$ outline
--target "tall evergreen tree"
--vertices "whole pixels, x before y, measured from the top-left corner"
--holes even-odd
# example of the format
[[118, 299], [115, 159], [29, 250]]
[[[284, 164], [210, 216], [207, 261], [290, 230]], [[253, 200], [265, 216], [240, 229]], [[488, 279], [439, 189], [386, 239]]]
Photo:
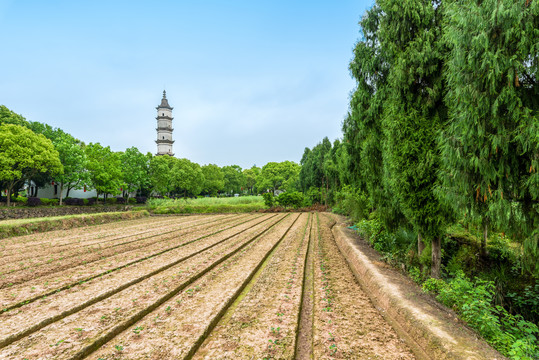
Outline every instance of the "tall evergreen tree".
[[439, 161], [437, 135], [446, 119], [446, 108], [443, 102], [443, 83], [442, 74], [444, 50], [441, 38], [442, 7], [439, 1], [417, 0], [380, 0], [379, 4], [384, 14], [380, 22], [380, 39], [382, 46], [390, 56], [391, 66], [389, 74], [390, 92], [384, 104], [384, 129], [386, 136], [384, 155], [384, 163], [391, 188], [399, 202], [400, 207], [408, 220], [422, 237], [430, 240], [432, 253], [431, 276], [440, 278], [441, 258], [441, 236], [449, 213], [436, 196], [435, 191]]
[[489, 224], [496, 225], [523, 238], [528, 237], [526, 242], [528, 263], [538, 271], [539, 251], [537, 244], [539, 233], [539, 88], [537, 79], [539, 44], [539, 2], [534, 0], [483, 0], [479, 1], [452, 1], [448, 3], [444, 38], [450, 48], [447, 64], [448, 93], [446, 99], [450, 112], [451, 122], [443, 134], [444, 185], [454, 201], [467, 211], [480, 217], [484, 231], [482, 244], [485, 249]]

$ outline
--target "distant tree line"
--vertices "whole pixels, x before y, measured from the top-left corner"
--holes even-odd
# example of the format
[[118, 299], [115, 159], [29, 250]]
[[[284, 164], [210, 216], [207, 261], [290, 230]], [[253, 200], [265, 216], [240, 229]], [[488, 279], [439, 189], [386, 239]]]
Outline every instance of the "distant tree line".
[[143, 154], [134, 146], [122, 152], [116, 152], [98, 143], [86, 144], [60, 129], [37, 122], [28, 121], [1, 104], [0, 109], [0, 189], [7, 191], [7, 202], [27, 184], [33, 182], [37, 188], [31, 196], [37, 196], [37, 189], [53, 182], [59, 186], [59, 203], [62, 204], [63, 189], [68, 197], [71, 190], [85, 187], [96, 190], [97, 194], [105, 199], [109, 196], [122, 196], [127, 198], [134, 193], [144, 196], [187, 197], [244, 194], [250, 195], [277, 190], [295, 191], [299, 177], [300, 165], [289, 161], [268, 163], [261, 168], [254, 166], [248, 169], [243, 169], [237, 165], [219, 167], [213, 164], [202, 166], [187, 159], [180, 159], [168, 156], [154, 156], [150, 153]]

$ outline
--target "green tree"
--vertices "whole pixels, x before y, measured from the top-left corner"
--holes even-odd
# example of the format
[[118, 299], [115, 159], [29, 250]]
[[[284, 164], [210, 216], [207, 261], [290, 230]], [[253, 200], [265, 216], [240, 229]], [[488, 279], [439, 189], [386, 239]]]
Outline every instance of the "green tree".
[[50, 140], [46, 139], [43, 135], [36, 134], [27, 128], [18, 125], [8, 124], [0, 125], [0, 180], [7, 189], [7, 204], [10, 205], [10, 199], [12, 191], [17, 184], [31, 178], [35, 173], [49, 173], [53, 175], [60, 174], [64, 171], [58, 154]]
[[258, 177], [256, 186], [259, 190], [264, 191], [271, 189], [274, 191], [280, 189], [288, 191], [292, 191], [296, 190], [297, 183], [299, 182], [300, 165], [290, 161], [278, 162], [270, 162], [263, 166], [259, 176]]
[[221, 168], [224, 178], [224, 188], [225, 192], [232, 191], [232, 193], [240, 193], [242, 189], [246, 186], [245, 183], [245, 178], [242, 171], [241, 167], [237, 165], [233, 165], [229, 166], [224, 166]]
[[27, 127], [29, 127], [30, 123], [21, 115], [17, 114], [9, 109], [5, 106], [4, 105], [0, 105], [0, 125], [7, 124], [12, 124]]
[[383, 113], [390, 89], [389, 84], [389, 72], [393, 59], [380, 34], [380, 28], [384, 13], [378, 1], [371, 9], [367, 11], [360, 22], [361, 32], [361, 39], [354, 48], [354, 57], [349, 66], [351, 74], [356, 81], [356, 88], [351, 97], [350, 104], [350, 112], [343, 122], [343, 144], [347, 157], [341, 157], [341, 164], [347, 166], [349, 177], [349, 182], [354, 188], [367, 193], [371, 210], [376, 212], [387, 228], [396, 228], [404, 221], [398, 203], [392, 193], [387, 178], [384, 151], [384, 147], [387, 141], [383, 123]]
[[59, 154], [59, 158], [64, 170], [63, 173], [54, 177], [55, 181], [60, 185], [60, 191], [59, 204], [62, 205], [63, 197], [63, 189], [66, 188], [67, 190], [66, 196], [69, 196], [70, 189], [81, 188], [88, 180], [88, 174], [86, 170], [86, 155], [83, 149], [81, 142], [70, 135], [62, 132], [59, 136], [54, 136], [53, 145]]
[[183, 194], [184, 198], [189, 195], [195, 196], [199, 194], [202, 190], [204, 182], [204, 176], [200, 165], [192, 162], [187, 159], [175, 159], [172, 169], [172, 181], [174, 186], [178, 192]]
[[214, 164], [207, 164], [209, 165], [202, 166], [202, 170], [204, 178], [203, 191], [212, 196], [216, 196], [218, 192], [223, 190], [225, 184], [224, 180], [224, 176], [222, 172], [220, 167]]
[[163, 196], [167, 195], [173, 189], [172, 168], [175, 162], [175, 158], [168, 156], [154, 156], [150, 161], [149, 167], [150, 181], [152, 189], [157, 193]]
[[103, 147], [98, 143], [91, 143], [86, 146], [85, 151], [87, 159], [87, 163], [86, 167], [88, 171], [91, 186], [96, 190], [98, 196], [103, 193], [105, 204], [107, 196], [109, 194], [115, 195], [121, 193], [120, 188], [122, 185], [122, 166], [120, 154], [111, 151], [109, 146]]
[[261, 169], [255, 166], [254, 166], [249, 169], [247, 169], [243, 170], [243, 174], [245, 179], [245, 186], [246, 186], [248, 190], [250, 195], [253, 195], [255, 192], [255, 188], [258, 176], [259, 176]]
[[131, 147], [121, 154], [122, 171], [123, 179], [127, 200], [129, 200], [129, 193], [137, 191], [144, 187], [148, 186], [150, 181], [149, 176], [149, 168], [150, 158], [146, 155], [142, 154], [136, 147]]
[[539, 135], [539, 88], [538, 84], [539, 48], [539, 2], [528, 0], [486, 0], [465, 2], [448, 1], [447, 6], [444, 39], [450, 49], [446, 74], [448, 89], [446, 100], [449, 108], [451, 121], [441, 136], [442, 146], [444, 192], [450, 202], [460, 210], [480, 219], [483, 229], [482, 249], [485, 253], [489, 226], [495, 225], [521, 238], [527, 238], [526, 244], [529, 267], [539, 271], [539, 249], [537, 244], [539, 235]]
[[447, 120], [447, 110], [443, 101], [444, 84], [442, 74], [445, 51], [441, 37], [442, 5], [437, 1], [411, 0], [379, 0], [383, 15], [380, 24], [380, 32], [381, 46], [386, 48], [390, 54], [389, 93], [385, 103], [383, 121], [386, 137], [384, 153], [388, 179], [392, 192], [399, 201], [399, 206], [407, 219], [421, 236], [431, 241], [432, 256], [431, 269], [431, 276], [439, 279], [441, 268], [441, 238], [450, 213], [436, 195], [437, 177], [440, 162], [437, 138], [442, 126]]

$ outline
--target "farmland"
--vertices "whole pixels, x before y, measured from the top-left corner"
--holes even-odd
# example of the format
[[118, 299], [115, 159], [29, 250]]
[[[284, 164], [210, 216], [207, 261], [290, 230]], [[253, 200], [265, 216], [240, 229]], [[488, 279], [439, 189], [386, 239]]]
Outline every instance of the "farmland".
[[89, 227], [3, 239], [0, 263], [0, 358], [13, 359], [178, 359], [325, 358], [384, 358], [414, 359], [412, 352], [381, 316], [357, 283], [335, 244], [331, 230], [333, 219], [325, 213], [290, 213], [286, 214], [237, 214], [147, 218]]

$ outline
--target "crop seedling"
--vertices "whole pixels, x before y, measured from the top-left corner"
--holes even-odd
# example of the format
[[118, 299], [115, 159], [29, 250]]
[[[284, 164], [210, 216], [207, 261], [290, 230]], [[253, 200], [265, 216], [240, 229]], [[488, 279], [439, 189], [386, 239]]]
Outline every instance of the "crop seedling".
[[332, 355], [332, 356], [338, 351], [337, 346], [336, 344], [331, 344], [329, 347], [330, 355]]
[[278, 336], [280, 333], [280, 327], [271, 327], [271, 331], [273, 335]]
[[167, 313], [171, 311], [171, 306], [167, 306], [167, 308], [165, 310]]
[[136, 335], [139, 335], [140, 333], [144, 328], [143, 326], [138, 326], [134, 328], [133, 331]]
[[123, 351], [124, 347], [121, 345], [115, 345], [115, 349], [119, 352]]

